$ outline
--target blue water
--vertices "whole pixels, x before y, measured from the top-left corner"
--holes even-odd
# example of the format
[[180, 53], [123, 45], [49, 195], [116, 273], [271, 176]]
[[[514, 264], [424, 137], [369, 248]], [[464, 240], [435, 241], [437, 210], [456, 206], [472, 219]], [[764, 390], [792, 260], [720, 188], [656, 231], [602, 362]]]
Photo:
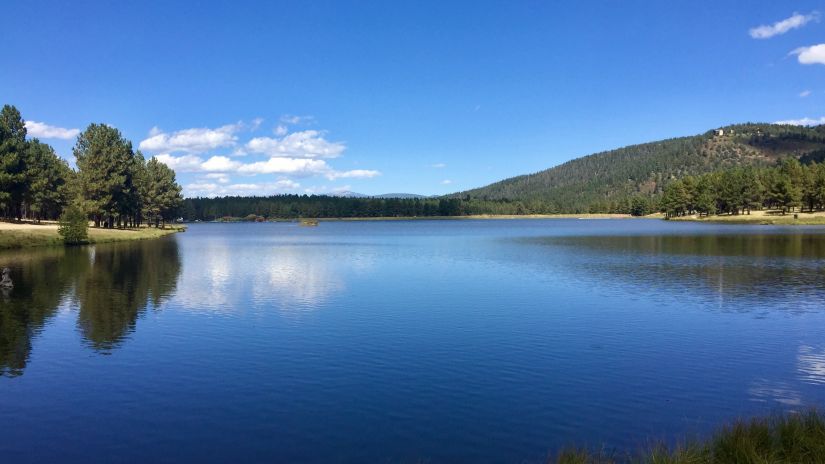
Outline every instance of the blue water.
[[0, 254], [0, 265], [11, 267], [15, 288], [0, 296], [0, 455], [4, 462], [537, 462], [568, 444], [634, 450], [658, 439], [670, 441], [705, 434], [734, 417], [825, 406], [825, 229], [716, 225], [645, 220], [466, 220], [454, 221], [323, 222], [317, 228], [288, 223], [246, 224], [192, 224], [187, 232], [167, 239], [64, 250], [33, 250]]

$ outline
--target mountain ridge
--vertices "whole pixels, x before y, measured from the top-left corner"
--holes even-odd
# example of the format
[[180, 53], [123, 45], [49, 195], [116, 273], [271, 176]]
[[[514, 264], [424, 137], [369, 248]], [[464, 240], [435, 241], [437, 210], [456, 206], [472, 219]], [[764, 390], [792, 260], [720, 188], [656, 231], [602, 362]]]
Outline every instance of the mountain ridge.
[[548, 204], [544, 209], [575, 213], [611, 209], [611, 203], [627, 202], [634, 196], [658, 197], [670, 181], [690, 175], [700, 174], [728, 167], [750, 165], [771, 165], [781, 158], [792, 156], [804, 162], [825, 160], [825, 126], [798, 126], [761, 123], [746, 123], [725, 126], [696, 135], [672, 138], [633, 145], [583, 156], [541, 171], [507, 178], [482, 187], [449, 194], [446, 198], [458, 198], [469, 200], [517, 201]]

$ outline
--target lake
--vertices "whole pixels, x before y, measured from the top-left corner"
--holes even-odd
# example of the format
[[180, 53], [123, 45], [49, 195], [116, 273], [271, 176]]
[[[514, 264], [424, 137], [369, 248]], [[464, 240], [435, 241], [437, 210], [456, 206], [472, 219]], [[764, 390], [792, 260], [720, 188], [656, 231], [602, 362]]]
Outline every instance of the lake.
[[164, 239], [67, 249], [31, 249], [0, 254], [0, 266], [11, 267], [15, 288], [0, 294], [0, 454], [5, 462], [532, 462], [541, 462], [548, 453], [571, 443], [632, 451], [653, 441], [704, 435], [735, 417], [825, 405], [825, 229], [675, 223], [656, 220], [490, 220], [325, 222], [314, 228], [291, 223], [191, 224], [188, 232]]

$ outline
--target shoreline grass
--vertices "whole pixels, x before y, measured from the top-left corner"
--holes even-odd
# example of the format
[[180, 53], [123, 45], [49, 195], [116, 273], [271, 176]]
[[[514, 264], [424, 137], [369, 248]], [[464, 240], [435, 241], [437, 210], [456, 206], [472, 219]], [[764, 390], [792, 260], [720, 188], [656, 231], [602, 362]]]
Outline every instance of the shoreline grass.
[[799, 413], [781, 414], [736, 421], [722, 427], [705, 440], [690, 441], [671, 447], [659, 444], [637, 454], [608, 454], [602, 451], [593, 452], [586, 449], [572, 448], [562, 451], [554, 458], [548, 459], [548, 463], [567, 464], [619, 464], [626, 463], [649, 464], [712, 464], [735, 463], [763, 463], [768, 464], [825, 463], [825, 417], [815, 410]]
[[678, 221], [708, 222], [712, 223], [729, 224], [783, 225], [825, 225], [825, 214], [821, 212], [809, 213], [811, 212], [801, 212], [781, 214], [779, 211], [752, 211], [751, 214], [727, 215], [716, 215], [701, 217], [695, 215], [670, 218], [669, 220]]
[[[0, 249], [13, 249], [48, 246], [65, 246], [62, 238], [57, 231], [57, 225], [53, 223], [34, 224], [26, 223], [9, 223], [1, 222], [0, 227]], [[94, 244], [124, 241], [154, 239], [186, 230], [183, 226], [174, 225], [161, 229], [145, 227], [125, 229], [114, 229], [88, 228], [88, 244]]]

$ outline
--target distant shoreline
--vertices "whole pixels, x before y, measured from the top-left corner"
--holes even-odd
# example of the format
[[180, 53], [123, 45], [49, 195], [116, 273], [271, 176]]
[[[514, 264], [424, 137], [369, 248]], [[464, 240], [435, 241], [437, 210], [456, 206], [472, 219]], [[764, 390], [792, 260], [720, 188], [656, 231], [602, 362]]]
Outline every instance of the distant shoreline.
[[[654, 215], [642, 217], [637, 217], [627, 214], [608, 214], [541, 214], [519, 215], [474, 215], [452, 216], [391, 216], [369, 217], [335, 217], [279, 218], [269, 219], [259, 222], [298, 222], [311, 219], [323, 222], [366, 221], [411, 221], [434, 220], [499, 220], [522, 219], [628, 219], [661, 218], [661, 215]], [[246, 221], [239, 217], [235, 221], [198, 221], [201, 223], [241, 223], [245, 222], [252, 223], [256, 221]], [[193, 220], [186, 223], [195, 223]]]
[[[530, 219], [656, 219], [666, 220], [662, 213], [656, 213], [644, 216], [634, 216], [627, 214], [589, 213], [585, 214], [537, 214], [515, 215], [491, 215], [437, 216], [391, 216], [369, 217], [324, 217], [302, 218], [275, 218], [257, 222], [299, 222], [303, 220], [312, 220], [323, 222], [398, 221], [457, 220], [507, 220]], [[751, 214], [699, 216], [695, 215], [668, 218], [669, 221], [682, 222], [697, 222], [727, 224], [762, 225], [825, 225], [825, 212], [806, 213], [787, 213], [783, 215], [778, 211], [751, 211]], [[256, 221], [246, 221], [241, 218], [229, 221], [196, 221], [202, 223], [250, 223]]]
[[495, 220], [522, 219], [632, 219], [633, 216], [625, 214], [553, 214], [547, 215], [535, 214], [529, 215], [476, 215], [454, 216], [421, 216], [389, 217], [355, 217], [333, 218], [312, 218], [321, 221], [380, 221], [403, 220]]
[[[58, 225], [53, 222], [39, 224], [33, 223], [22, 223], [0, 222], [0, 250], [17, 249], [24, 248], [50, 246], [64, 246], [63, 240], [58, 233]], [[111, 242], [141, 240], [158, 238], [185, 230], [185, 227], [175, 225], [160, 229], [146, 227], [127, 229], [110, 229], [88, 228], [89, 244], [107, 243]]]
[[779, 212], [775, 211], [770, 211], [760, 210], [758, 211], [753, 211], [749, 214], [727, 215], [717, 215], [700, 217], [696, 215], [674, 217], [667, 220], [673, 221], [706, 222], [710, 223], [729, 224], [772, 225], [825, 225], [825, 212], [813, 212], [795, 213], [789, 212], [783, 215]]

